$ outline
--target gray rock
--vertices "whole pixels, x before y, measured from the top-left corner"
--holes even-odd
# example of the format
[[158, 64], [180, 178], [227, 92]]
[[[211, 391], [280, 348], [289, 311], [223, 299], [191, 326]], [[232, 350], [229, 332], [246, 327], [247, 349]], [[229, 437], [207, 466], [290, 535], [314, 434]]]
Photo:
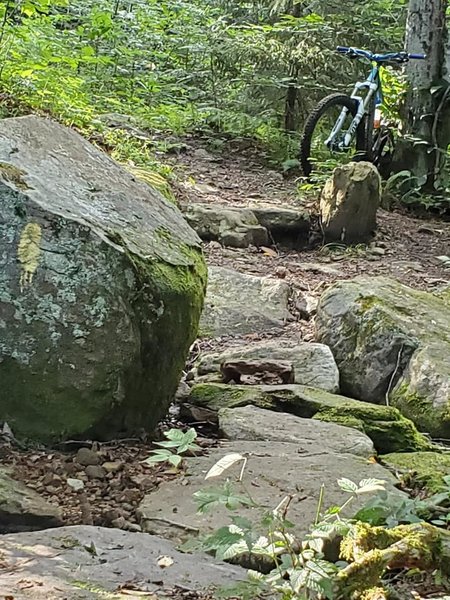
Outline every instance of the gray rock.
[[86, 476], [90, 479], [99, 479], [101, 480], [105, 478], [107, 473], [106, 471], [102, 466], [98, 465], [88, 465], [85, 469]]
[[2, 384], [0, 419], [8, 422], [17, 436], [47, 441], [84, 435], [110, 437], [142, 427], [152, 429], [165, 412], [175, 392], [190, 344], [195, 337], [203, 300], [206, 271], [198, 237], [185, 221], [178, 209], [145, 183], [140, 182], [76, 133], [46, 119], [31, 116], [0, 121], [0, 380]]
[[305, 320], [310, 320], [316, 314], [319, 301], [318, 296], [305, 292], [299, 291], [297, 295], [295, 302], [296, 307], [300, 314], [300, 317]]
[[349, 243], [365, 241], [371, 237], [376, 228], [376, 214], [380, 205], [381, 193], [381, 179], [376, 168], [369, 162], [352, 162], [346, 165], [338, 167], [334, 170], [332, 177], [326, 183], [320, 198], [320, 209], [323, 232], [326, 239], [332, 241], [336, 240]]
[[339, 391], [339, 373], [331, 351], [327, 346], [321, 344], [300, 342], [296, 343], [289, 339], [278, 338], [277, 340], [267, 340], [226, 350], [221, 353], [206, 353], [202, 355], [195, 366], [195, 370], [198, 381], [221, 381], [220, 366], [223, 362], [244, 359], [280, 360], [291, 362], [294, 369], [294, 383], [311, 386], [333, 392]]
[[208, 271], [208, 285], [203, 313], [200, 324], [200, 336], [205, 337], [212, 337], [230, 334], [243, 334], [268, 330], [274, 328], [280, 328], [292, 317], [288, 310], [288, 302], [290, 291], [289, 285], [284, 282], [266, 277], [259, 277], [240, 273], [236, 271], [219, 267], [210, 267]]
[[[259, 528], [262, 514], [275, 508], [285, 496], [293, 496], [287, 518], [295, 525], [291, 531], [301, 539], [308, 531], [315, 519], [321, 486], [325, 484], [325, 507], [342, 504], [348, 496], [337, 486], [337, 479], [345, 477], [357, 482], [368, 477], [387, 480], [389, 490], [394, 491], [395, 477], [378, 464], [369, 463], [366, 459], [346, 454], [323, 453], [325, 439], [309, 446], [302, 443], [262, 442], [225, 442], [205, 456], [187, 460], [185, 477], [162, 483], [156, 491], [146, 495], [136, 513], [144, 531], [161, 535], [177, 542], [184, 541], [198, 533], [210, 533], [220, 527], [230, 524], [232, 513], [218, 506], [212, 511], [199, 515], [193, 496], [195, 492], [218, 486], [228, 477], [233, 483], [233, 490], [246, 496], [249, 492], [258, 507], [239, 507], [239, 515], [255, 523], [255, 531]], [[245, 454], [249, 456], [242, 484], [237, 481], [242, 463], [236, 464], [221, 477], [205, 482], [205, 474], [220, 459], [230, 453]], [[350, 514], [356, 511], [365, 500], [361, 499], [352, 504]]]
[[388, 406], [382, 406], [359, 401], [330, 393], [323, 390], [297, 385], [280, 385], [276, 386], [262, 385], [231, 385], [212, 383], [194, 384], [186, 406], [202, 407], [217, 413], [222, 408], [236, 408], [252, 405], [265, 409], [290, 413], [303, 418], [310, 418], [339, 424], [362, 431], [372, 440], [377, 451], [382, 453], [431, 450], [431, 443], [419, 433], [411, 421], [402, 416], [398, 409]]
[[[118, 590], [131, 581], [138, 587], [135, 596], [130, 588], [128, 598], [139, 598], [143, 592], [148, 592], [149, 597], [165, 597], [177, 585], [187, 592], [196, 592], [227, 585], [246, 579], [246, 573], [242, 569], [219, 562], [203, 554], [191, 555], [177, 551], [173, 544], [163, 539], [141, 533], [127, 532], [117, 529], [86, 526], [75, 526], [30, 533], [24, 533], [2, 536], [2, 566], [4, 570], [0, 578], [2, 595], [19, 600], [96, 600], [100, 598], [117, 597]], [[168, 557], [165, 568], [159, 564], [163, 557]]]
[[236, 441], [269, 441], [294, 443], [301, 446], [301, 453], [308, 453], [309, 455], [326, 453], [339, 454], [350, 454], [367, 458], [375, 455], [375, 449], [370, 438], [358, 430], [332, 423], [299, 417], [286, 413], [278, 413], [250, 405], [242, 408], [224, 409], [219, 410], [219, 427], [225, 438]]
[[261, 225], [269, 231], [272, 239], [279, 244], [297, 248], [305, 246], [308, 242], [310, 223], [310, 214], [304, 209], [278, 205], [263, 205], [249, 205], [260, 225]]
[[37, 530], [62, 526], [62, 516], [59, 507], [49, 503], [37, 493], [20, 482], [14, 480], [4, 471], [0, 471], [0, 533]]
[[437, 437], [450, 437], [450, 305], [443, 297], [412, 289], [393, 280], [381, 277], [372, 278], [362, 277], [351, 281], [339, 282], [329, 289], [321, 298], [316, 318], [317, 338], [330, 346], [337, 361], [341, 376], [341, 390], [350, 396], [373, 402], [384, 402], [388, 393], [392, 405], [397, 407], [421, 429]]
[[251, 210], [244, 208], [232, 208], [215, 204], [202, 204], [196, 203], [188, 206], [185, 210], [185, 217], [188, 222], [201, 238], [208, 241], [215, 240], [226, 246], [243, 248], [252, 245], [258, 246], [265, 245], [269, 243], [267, 230], [259, 224], [255, 215]]
[[81, 447], [77, 452], [75, 459], [77, 463], [83, 466], [96, 465], [100, 464], [100, 457], [98, 453], [86, 447]]

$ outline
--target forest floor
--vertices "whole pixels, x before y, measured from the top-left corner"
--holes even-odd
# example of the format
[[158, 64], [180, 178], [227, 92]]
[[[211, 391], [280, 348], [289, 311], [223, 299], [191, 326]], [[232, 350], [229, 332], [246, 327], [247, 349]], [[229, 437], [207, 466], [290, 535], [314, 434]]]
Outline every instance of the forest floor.
[[[378, 228], [374, 243], [379, 250], [375, 255], [370, 245], [347, 248], [324, 246], [318, 241], [304, 250], [285, 250], [276, 247], [236, 249], [223, 247], [215, 242], [205, 243], [204, 250], [208, 264], [227, 267], [250, 274], [278, 277], [290, 284], [294, 290], [305, 291], [318, 296], [334, 281], [365, 274], [391, 276], [417, 289], [433, 290], [449, 281], [450, 269], [437, 257], [450, 255], [450, 223], [434, 217], [418, 218], [402, 209], [390, 212], [380, 210]], [[90, 519], [95, 525], [118, 526], [124, 519], [129, 526], [137, 523], [135, 511], [144, 495], [156, 487], [163, 479], [176, 476], [174, 470], [159, 466], [148, 467], [141, 462], [150, 455], [152, 447], [144, 438], [100, 445], [96, 449], [102, 461], [116, 464], [117, 468], [102, 479], [90, 479], [74, 465], [74, 451], [84, 443], [77, 443], [60, 450], [35, 449], [27, 451], [18, 450], [6, 445], [0, 446], [1, 461], [8, 464], [16, 477], [62, 508], [64, 519], [67, 525], [87, 523], [81, 507], [79, 492], [69, 489], [65, 482], [67, 477], [84, 479], [85, 483], [85, 496], [91, 509]], [[189, 138], [186, 151], [167, 157], [179, 181], [178, 192], [181, 201], [240, 206], [261, 202], [291, 206], [306, 205], [313, 212], [316, 199], [299, 199], [295, 177], [286, 178], [263, 163], [254, 149], [231, 146], [220, 154], [213, 153], [201, 142]], [[282, 334], [307, 341], [314, 340], [313, 322], [300, 319], [293, 305], [294, 320], [286, 324]], [[218, 349], [239, 343], [273, 335], [269, 333], [243, 336], [228, 336], [199, 342], [195, 349], [196, 354], [204, 349]], [[200, 444], [206, 447], [215, 444], [214, 439], [200, 438]]]
[[[450, 255], [450, 223], [435, 216], [419, 218], [405, 209], [391, 211], [379, 210], [378, 229], [372, 244], [345, 248], [339, 245], [322, 245], [318, 222], [314, 224], [314, 215], [318, 215], [318, 194], [303, 195], [298, 193], [299, 177], [284, 177], [281, 173], [269, 168], [259, 153], [252, 147], [232, 144], [219, 154], [209, 151], [206, 145], [196, 140], [187, 151], [172, 159], [176, 175], [181, 183], [178, 196], [183, 203], [207, 203], [241, 207], [263, 203], [305, 208], [313, 215], [311, 243], [303, 250], [284, 250], [273, 245], [269, 248], [252, 247], [241, 249], [225, 247], [216, 242], [204, 243], [204, 251], [208, 265], [225, 267], [249, 274], [282, 278], [295, 291], [306, 291], [310, 295], [319, 297], [327, 286], [338, 280], [353, 278], [359, 275], [390, 276], [414, 288], [431, 291], [447, 283], [450, 278], [450, 268], [438, 258]], [[292, 336], [310, 342], [314, 336], [312, 321], [297, 319], [285, 325], [283, 337]], [[233, 343], [232, 338], [218, 338], [201, 344], [216, 349]], [[295, 304], [290, 311], [297, 317]], [[241, 337], [255, 338], [255, 333], [250, 335]], [[267, 337], [273, 334], [264, 334], [258, 337]]]

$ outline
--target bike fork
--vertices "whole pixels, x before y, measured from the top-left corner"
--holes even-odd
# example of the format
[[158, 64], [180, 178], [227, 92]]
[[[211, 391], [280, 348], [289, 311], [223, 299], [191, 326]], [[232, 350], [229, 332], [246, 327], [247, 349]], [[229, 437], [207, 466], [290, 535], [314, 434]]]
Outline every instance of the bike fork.
[[[351, 96], [358, 101], [358, 110], [343, 140], [341, 149], [344, 150], [349, 147], [352, 139], [364, 115], [365, 109], [363, 99], [359, 97]], [[336, 137], [340, 131], [347, 117], [349, 110], [344, 106], [329, 136], [325, 142], [325, 145], [329, 148], [331, 147]]]

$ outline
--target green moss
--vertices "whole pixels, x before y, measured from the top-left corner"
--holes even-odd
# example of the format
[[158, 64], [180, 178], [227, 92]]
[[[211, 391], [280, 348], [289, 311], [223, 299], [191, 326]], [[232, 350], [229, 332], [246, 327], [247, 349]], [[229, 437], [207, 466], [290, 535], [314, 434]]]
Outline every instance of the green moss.
[[273, 408], [273, 404], [270, 398], [263, 395], [258, 389], [251, 386], [232, 386], [225, 384], [205, 384], [196, 384], [192, 389], [189, 398], [189, 402], [198, 406], [206, 407], [214, 411], [218, 411], [223, 408], [236, 408], [246, 406], [251, 404], [259, 407], [269, 409]]
[[138, 406], [142, 406], [142, 391], [135, 390], [136, 404], [133, 422], [128, 421], [128, 428], [135, 429], [139, 427], [154, 427], [159, 419], [163, 417], [170, 401], [174, 396], [190, 346], [196, 337], [207, 283], [207, 269], [200, 249], [191, 249], [184, 246], [183, 251], [186, 257], [187, 265], [173, 265], [163, 261], [145, 260], [130, 254], [129, 258], [140, 281], [140, 293], [135, 297], [134, 308], [138, 314], [147, 315], [151, 306], [155, 314], [155, 319], [142, 319], [143, 327], [142, 338], [148, 340], [142, 350], [142, 367], [155, 373], [150, 396], [158, 401], [153, 403], [152, 411], [144, 415], [138, 410]]
[[251, 404], [263, 408], [290, 413], [303, 418], [312, 418], [351, 427], [362, 431], [371, 438], [378, 452], [385, 453], [392, 452], [428, 450], [432, 447], [425, 437], [419, 433], [412, 422], [402, 416], [397, 409], [354, 400], [313, 388], [298, 385], [280, 386], [243, 386], [209, 383], [193, 386], [189, 401], [215, 411], [225, 407], [229, 408]]
[[435, 452], [415, 452], [411, 453], [391, 453], [380, 457], [383, 462], [392, 467], [407, 474], [412, 478], [412, 482], [417, 484], [420, 487], [424, 487], [432, 493], [442, 490], [443, 484], [442, 477], [450, 475], [450, 454]]
[[450, 402], [443, 410], [439, 411], [433, 407], [431, 399], [420, 395], [416, 392], [411, 391], [408, 381], [404, 381], [397, 385], [391, 394], [390, 400], [402, 413], [407, 414], [412, 421], [418, 424], [421, 430], [431, 433], [435, 437], [448, 437], [450, 434]]
[[18, 188], [22, 190], [31, 189], [24, 179], [26, 172], [19, 168], [11, 164], [3, 162], [0, 162], [0, 178], [12, 183]]
[[74, 588], [87, 591], [95, 595], [95, 597], [99, 599], [112, 600], [120, 600], [123, 596], [111, 592], [99, 586], [99, 585], [88, 582], [77, 580], [71, 581], [71, 584]]

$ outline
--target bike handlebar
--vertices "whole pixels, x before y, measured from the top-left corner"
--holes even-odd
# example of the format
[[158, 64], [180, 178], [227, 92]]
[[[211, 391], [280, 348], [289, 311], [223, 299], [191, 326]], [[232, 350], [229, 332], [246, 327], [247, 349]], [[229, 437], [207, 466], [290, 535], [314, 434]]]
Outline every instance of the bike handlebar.
[[425, 54], [423, 54], [400, 52], [393, 53], [379, 54], [357, 48], [338, 46], [337, 51], [350, 57], [351, 58], [365, 58], [369, 60], [381, 63], [382, 62], [392, 62], [403, 63], [407, 62], [411, 59], [423, 60], [427, 58]]

